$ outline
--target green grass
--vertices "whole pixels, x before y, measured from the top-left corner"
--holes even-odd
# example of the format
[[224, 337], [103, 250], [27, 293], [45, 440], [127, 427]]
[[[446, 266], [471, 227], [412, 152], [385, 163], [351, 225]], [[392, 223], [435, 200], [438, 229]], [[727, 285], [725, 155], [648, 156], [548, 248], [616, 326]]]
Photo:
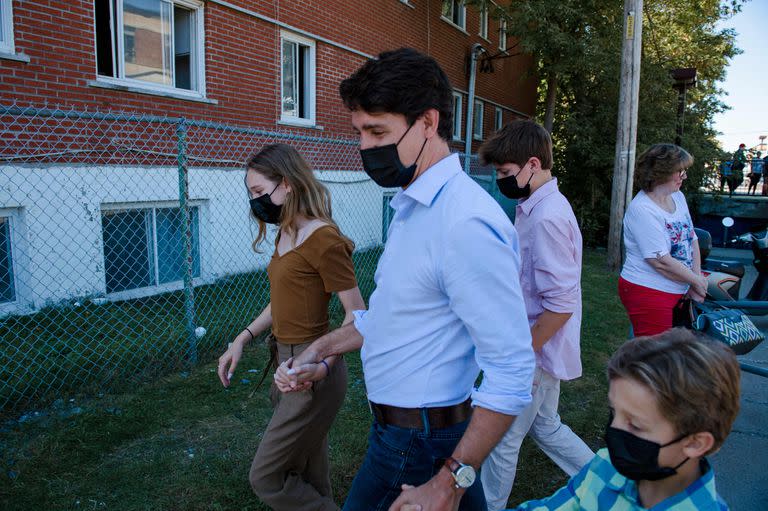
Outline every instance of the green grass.
[[[148, 383], [123, 392], [55, 403], [42, 416], [26, 422], [0, 425], [0, 508], [6, 510], [52, 509], [189, 510], [267, 510], [251, 492], [246, 479], [250, 463], [271, 413], [267, 384], [253, 392], [259, 374], [245, 371], [263, 368], [267, 351], [260, 345], [247, 350], [231, 389], [223, 390], [214, 372], [215, 362], [203, 363], [187, 373], [167, 372]], [[616, 277], [605, 270], [602, 252], [585, 253], [583, 286], [584, 314], [582, 342], [584, 377], [562, 385], [561, 412], [562, 418], [594, 448], [600, 447], [600, 437], [607, 416], [604, 365], [611, 353], [626, 338], [628, 323], [616, 295]], [[365, 399], [359, 356], [353, 353], [347, 357], [350, 372], [347, 398], [330, 434], [332, 477], [337, 502], [342, 502], [364, 454], [371, 420]], [[566, 480], [555, 465], [526, 440], [518, 467], [518, 475], [510, 504], [549, 494]], [[360, 281], [366, 296], [371, 288], [370, 275], [365, 275]]]

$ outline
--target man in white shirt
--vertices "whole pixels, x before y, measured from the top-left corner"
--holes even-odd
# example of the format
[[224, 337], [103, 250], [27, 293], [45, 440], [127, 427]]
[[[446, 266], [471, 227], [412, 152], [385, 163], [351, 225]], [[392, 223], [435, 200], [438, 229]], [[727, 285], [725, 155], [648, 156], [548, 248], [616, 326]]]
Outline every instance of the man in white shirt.
[[[485, 509], [485, 498], [475, 472], [518, 414], [528, 405], [535, 361], [520, 284], [520, 259], [517, 232], [497, 203], [462, 170], [457, 154], [451, 154], [448, 144], [452, 134], [452, 89], [447, 77], [434, 59], [409, 48], [379, 54], [342, 83], [339, 90], [360, 138], [360, 151], [365, 171], [379, 186], [403, 188], [390, 201], [395, 213], [375, 276], [376, 287], [367, 311], [357, 311], [355, 321], [316, 340], [289, 368], [281, 368], [276, 375], [277, 386], [300, 388], [303, 380], [324, 374], [317, 367], [325, 357], [361, 349], [365, 382], [374, 418], [366, 457], [349, 493], [344, 510], [397, 509], [406, 504], [419, 504], [424, 509], [464, 509]], [[481, 370], [484, 378], [478, 389], [473, 385]]]

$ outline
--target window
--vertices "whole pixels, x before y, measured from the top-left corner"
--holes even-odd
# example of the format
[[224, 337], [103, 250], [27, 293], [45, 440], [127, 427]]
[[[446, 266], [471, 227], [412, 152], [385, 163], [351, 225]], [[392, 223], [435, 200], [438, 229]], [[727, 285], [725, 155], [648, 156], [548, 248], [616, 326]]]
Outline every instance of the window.
[[487, 6], [480, 9], [479, 16], [479, 30], [478, 35], [486, 40], [488, 37], [488, 10]]
[[13, 17], [12, 0], [0, 0], [0, 52], [5, 53], [14, 53], [13, 22]]
[[477, 100], [474, 102], [473, 117], [473, 139], [478, 140], [483, 140], [483, 110], [484, 106], [482, 101]]
[[[102, 221], [106, 283], [106, 292], [111, 293], [179, 281], [184, 279], [184, 228], [181, 208], [161, 208], [135, 209], [108, 211], [103, 212]], [[192, 232], [192, 241], [193, 277], [200, 277], [199, 222], [199, 207], [190, 208]]]
[[501, 129], [503, 125], [503, 111], [501, 108], [497, 107], [495, 108], [494, 127], [494, 131], [497, 131]]
[[11, 218], [0, 216], [0, 303], [7, 303], [16, 301], [15, 281], [14, 276], [11, 225]]
[[462, 98], [461, 94], [453, 92], [453, 140], [457, 141], [461, 140], [462, 118]]
[[466, 7], [463, 0], [443, 0], [442, 7], [442, 17], [462, 29], [466, 29]]
[[306, 125], [315, 124], [315, 42], [287, 33], [283, 33], [281, 45], [282, 52], [281, 59], [281, 121]]
[[499, 22], [499, 50], [503, 51], [507, 51], [507, 21], [505, 18], [501, 18]]
[[188, 0], [95, 0], [97, 71], [99, 76], [154, 88], [179, 89], [204, 94], [204, 77], [202, 4]]

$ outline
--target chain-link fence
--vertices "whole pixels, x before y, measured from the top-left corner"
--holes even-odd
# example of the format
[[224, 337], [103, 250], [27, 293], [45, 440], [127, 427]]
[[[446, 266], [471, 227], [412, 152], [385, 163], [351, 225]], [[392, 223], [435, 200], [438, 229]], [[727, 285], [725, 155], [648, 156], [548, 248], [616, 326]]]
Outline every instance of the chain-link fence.
[[[16, 408], [55, 394], [110, 388], [144, 379], [163, 370], [185, 367], [215, 355], [268, 303], [268, 281], [264, 270], [272, 251], [273, 231], [259, 254], [250, 249], [257, 230], [248, 217], [248, 199], [243, 181], [243, 162], [266, 143], [285, 142], [297, 148], [332, 194], [335, 220], [356, 245], [354, 260], [361, 290], [366, 300], [373, 288], [373, 275], [391, 216], [388, 203], [395, 190], [382, 190], [362, 172], [356, 140], [304, 136], [287, 130], [274, 132], [171, 117], [0, 106], [0, 409]], [[491, 172], [463, 158], [487, 190], [494, 186]], [[331, 309], [336, 322], [342, 315], [336, 300]]]

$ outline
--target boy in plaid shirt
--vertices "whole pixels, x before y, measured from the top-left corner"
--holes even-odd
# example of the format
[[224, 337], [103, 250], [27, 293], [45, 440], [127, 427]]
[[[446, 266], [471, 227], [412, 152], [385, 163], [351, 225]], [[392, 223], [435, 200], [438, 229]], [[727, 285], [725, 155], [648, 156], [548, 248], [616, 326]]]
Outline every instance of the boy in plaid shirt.
[[658, 335], [628, 341], [613, 356], [608, 364], [609, 396], [611, 416], [605, 437], [607, 448], [599, 451], [593, 460], [569, 481], [567, 485], [545, 499], [526, 502], [516, 509], [524, 511], [557, 511], [576, 510], [623, 511], [652, 509], [656, 511], [727, 510], [727, 506], [717, 493], [713, 471], [705, 456], [718, 450], [730, 431], [739, 409], [740, 378], [739, 367], [733, 352], [724, 345], [679, 328]]

